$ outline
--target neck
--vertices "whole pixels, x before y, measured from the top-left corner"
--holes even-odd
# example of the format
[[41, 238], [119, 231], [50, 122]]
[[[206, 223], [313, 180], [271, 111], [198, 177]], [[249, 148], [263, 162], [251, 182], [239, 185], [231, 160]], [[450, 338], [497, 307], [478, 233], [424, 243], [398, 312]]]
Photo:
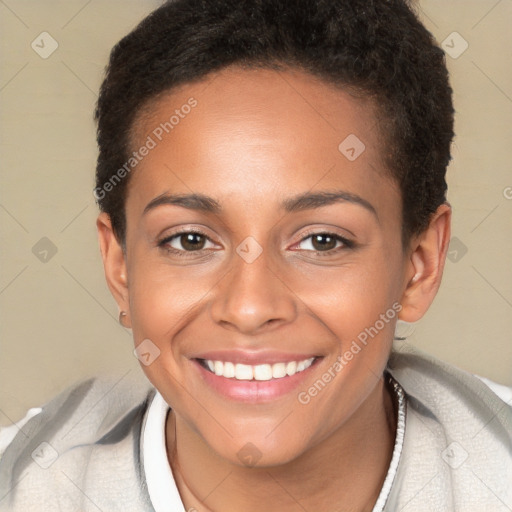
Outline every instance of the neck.
[[198, 512], [235, 512], [241, 510], [248, 512], [261, 511], [263, 495], [266, 511], [339, 510], [339, 504], [343, 504], [343, 511], [370, 512], [378, 497], [391, 461], [396, 432], [396, 419], [397, 415], [394, 393], [382, 377], [372, 392], [351, 418], [329, 437], [292, 461], [283, 465], [261, 468], [248, 468], [233, 464], [214, 453], [196, 432], [191, 431], [182, 419], [172, 412], [167, 416], [166, 441], [169, 461], [186, 510], [194, 510]]

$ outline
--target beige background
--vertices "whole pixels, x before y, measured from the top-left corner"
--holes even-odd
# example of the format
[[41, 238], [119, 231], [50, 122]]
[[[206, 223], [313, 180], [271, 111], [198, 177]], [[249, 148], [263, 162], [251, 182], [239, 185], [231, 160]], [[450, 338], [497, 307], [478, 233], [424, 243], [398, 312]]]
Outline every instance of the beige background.
[[[1, 245], [0, 300], [0, 426], [18, 420], [29, 407], [38, 406], [79, 378], [95, 373], [139, 371], [129, 332], [118, 325], [116, 306], [104, 282], [94, 223], [97, 212], [92, 194], [96, 151], [92, 113], [110, 47], [160, 2], [124, 0], [36, 1], [0, 0], [0, 33], [2, 61], [0, 74], [0, 136], [2, 163], [0, 206]], [[512, 386], [512, 180], [510, 127], [512, 123], [512, 3], [508, 0], [422, 0], [420, 10], [422, 19], [440, 43], [446, 38], [452, 54], [463, 49], [461, 37], [449, 35], [456, 30], [470, 46], [457, 58], [447, 56], [455, 94], [457, 136], [453, 147], [454, 159], [449, 170], [449, 200], [454, 207], [453, 234], [460, 241], [453, 243], [455, 261], [448, 261], [441, 291], [427, 316], [416, 326], [409, 340], [420, 348], [472, 372]], [[58, 50], [44, 60], [30, 46], [44, 30], [58, 42]], [[31, 250], [44, 237], [48, 237], [58, 250], [45, 264]], [[462, 256], [462, 243], [468, 251]]]

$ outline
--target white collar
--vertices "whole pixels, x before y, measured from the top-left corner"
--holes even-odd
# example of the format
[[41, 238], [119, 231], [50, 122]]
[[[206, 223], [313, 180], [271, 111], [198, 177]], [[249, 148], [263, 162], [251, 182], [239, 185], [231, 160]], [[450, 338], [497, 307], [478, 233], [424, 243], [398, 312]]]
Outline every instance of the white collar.
[[[148, 408], [145, 420], [142, 426], [141, 437], [141, 454], [144, 472], [149, 495], [155, 512], [186, 512], [178, 491], [167, 456], [165, 433], [166, 418], [170, 407], [157, 390]], [[406, 408], [406, 401], [405, 394], [399, 383], [388, 374], [398, 400], [398, 408], [397, 429], [391, 462], [381, 491], [372, 512], [382, 512], [388, 498], [400, 460], [405, 432]]]
[[170, 407], [157, 390], [147, 410], [145, 421], [142, 426], [141, 437], [141, 456], [147, 487], [151, 502], [155, 512], [184, 512], [184, 506], [178, 491], [167, 456], [165, 433], [166, 418]]
[[391, 460], [386, 477], [375, 505], [371, 512], [381, 512], [383, 511], [391, 491], [400, 460], [404, 442], [407, 407], [407, 402], [405, 392], [399, 383], [387, 372], [388, 377], [397, 397], [398, 407], [397, 426], [394, 447]]

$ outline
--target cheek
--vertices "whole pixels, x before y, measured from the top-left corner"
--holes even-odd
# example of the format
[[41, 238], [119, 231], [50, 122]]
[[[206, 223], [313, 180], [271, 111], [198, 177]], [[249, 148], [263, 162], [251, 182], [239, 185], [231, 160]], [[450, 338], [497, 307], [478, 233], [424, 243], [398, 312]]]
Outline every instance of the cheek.
[[[171, 382], [175, 379], [182, 382], [183, 366], [187, 362], [180, 352], [187, 346], [187, 336], [180, 337], [180, 331], [188, 332], [187, 325], [197, 317], [209, 297], [209, 291], [216, 285], [213, 276], [198, 275], [197, 270], [189, 270], [184, 267], [178, 269], [156, 262], [150, 263], [144, 262], [133, 267], [130, 276], [129, 285], [130, 307], [134, 345], [143, 347], [147, 345], [158, 355], [150, 365], [142, 364], [142, 369], [157, 388], [159, 382]], [[180, 343], [174, 343], [175, 337]]]
[[362, 330], [373, 325], [400, 297], [398, 283], [399, 264], [393, 266], [392, 259], [387, 260], [380, 258], [368, 258], [365, 262], [358, 260], [336, 268], [318, 270], [306, 278], [297, 275], [289, 284], [296, 295], [322, 323], [336, 334], [340, 341], [344, 342], [357, 336]]
[[166, 275], [162, 272], [156, 277], [149, 272], [145, 274], [144, 280], [137, 280], [130, 288], [130, 309], [132, 316], [133, 329], [135, 342], [140, 341], [141, 336], [152, 338], [159, 341], [164, 335], [168, 341], [201, 309], [203, 303], [208, 299], [208, 292], [213, 286], [207, 278], [185, 279], [180, 279], [178, 274], [174, 273]]
[[311, 424], [317, 440], [326, 436], [352, 415], [372, 391], [387, 362], [392, 343], [395, 326], [401, 306], [398, 301], [397, 288], [393, 283], [398, 266], [394, 269], [383, 260], [376, 259], [371, 265], [340, 269], [331, 275], [317, 276], [315, 280], [302, 287], [297, 294], [307, 302], [308, 309], [315, 317], [316, 324], [329, 331], [336, 346], [317, 378], [309, 387], [301, 389], [298, 394], [299, 412], [319, 418], [318, 422], [304, 418], [305, 422]]
[[[366, 259], [366, 263], [358, 261], [327, 273], [319, 272], [306, 281], [298, 279], [293, 289], [304, 302], [317, 327], [317, 332], [328, 335], [333, 341], [331, 348], [332, 357], [324, 369], [324, 383], [329, 382], [328, 390], [318, 401], [315, 397], [315, 406], [326, 411], [338, 410], [339, 415], [331, 418], [334, 423], [350, 412], [335, 405], [338, 398], [348, 392], [352, 397], [343, 402], [348, 408], [355, 407], [370, 391], [376, 380], [376, 376], [381, 374], [390, 352], [399, 311], [401, 309], [397, 275], [400, 269], [400, 260], [382, 257], [383, 251], [375, 251], [375, 257]], [[306, 390], [305, 402], [315, 396], [316, 390], [312, 388], [312, 395]]]

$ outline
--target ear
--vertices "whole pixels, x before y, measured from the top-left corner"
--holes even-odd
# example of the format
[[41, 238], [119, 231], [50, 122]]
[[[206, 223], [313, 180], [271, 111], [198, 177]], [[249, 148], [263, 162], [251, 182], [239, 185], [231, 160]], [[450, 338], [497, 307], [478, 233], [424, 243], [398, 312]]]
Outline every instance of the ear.
[[402, 308], [399, 315], [399, 319], [408, 322], [416, 322], [425, 314], [434, 299], [440, 285], [450, 239], [451, 227], [451, 206], [444, 202], [434, 213], [426, 230], [412, 240], [409, 251], [403, 295], [401, 300]]
[[100, 249], [103, 262], [106, 280], [109, 288], [121, 311], [127, 312], [123, 322], [124, 327], [130, 327], [129, 303], [129, 299], [127, 275], [127, 268], [124, 250], [114, 233], [110, 217], [107, 213], [102, 212], [98, 217], [96, 222], [98, 234]]

